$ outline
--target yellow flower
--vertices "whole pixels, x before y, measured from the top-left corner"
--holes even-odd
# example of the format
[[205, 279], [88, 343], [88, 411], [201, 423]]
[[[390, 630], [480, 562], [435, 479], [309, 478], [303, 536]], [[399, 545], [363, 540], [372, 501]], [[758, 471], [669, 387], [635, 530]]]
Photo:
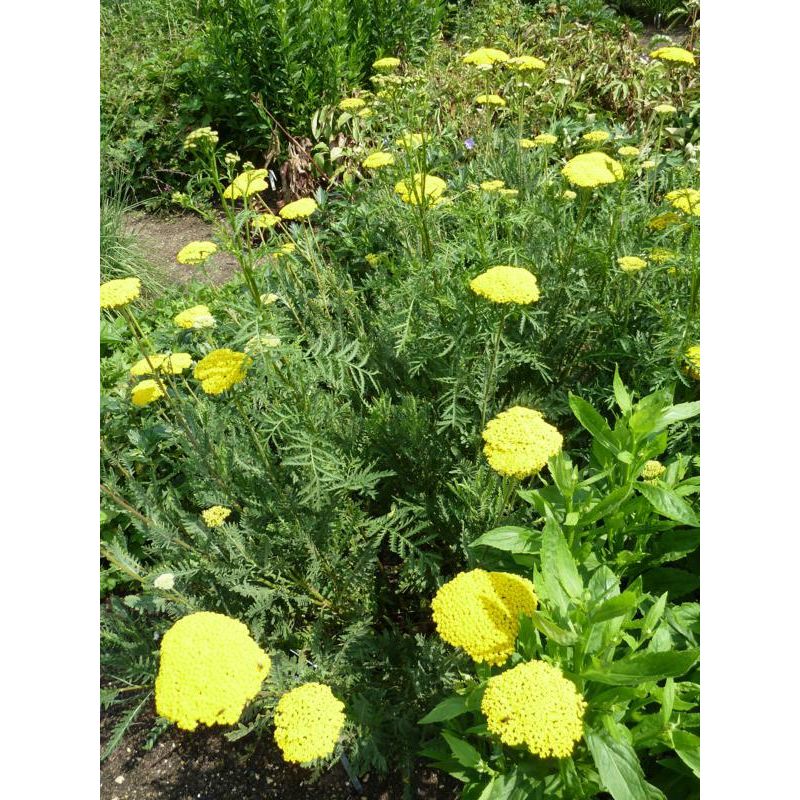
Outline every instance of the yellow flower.
[[480, 188], [485, 191], [490, 193], [497, 192], [505, 186], [504, 181], [500, 180], [488, 180], [480, 183]]
[[215, 724], [232, 725], [238, 721], [246, 703], [257, 695], [271, 668], [270, 658], [251, 637], [247, 628], [243, 623], [221, 614], [210, 612], [198, 612], [181, 618], [165, 633], [161, 643], [159, 672], [155, 684], [156, 713], [185, 730], [195, 730], [200, 723], [210, 726]]
[[635, 157], [641, 153], [638, 147], [626, 145], [619, 148], [618, 151], [619, 155], [625, 157]]
[[644, 465], [641, 474], [642, 479], [647, 482], [653, 482], [662, 476], [666, 471], [666, 467], [656, 460], [648, 460]]
[[218, 133], [209, 127], [203, 127], [194, 130], [187, 135], [184, 141], [184, 147], [187, 151], [195, 149], [199, 146], [205, 144], [213, 145], [217, 143], [219, 139]]
[[501, 475], [522, 478], [537, 474], [546, 464], [549, 459], [561, 451], [563, 444], [563, 438], [556, 428], [546, 422], [540, 412], [524, 407], [516, 406], [499, 414], [488, 423], [482, 435], [485, 443], [483, 451], [493, 469]]
[[583, 718], [587, 704], [572, 682], [565, 678], [558, 667], [539, 660], [519, 664], [489, 679], [481, 704], [481, 709], [487, 720], [487, 728], [509, 746], [525, 746], [531, 753], [544, 758], [565, 758], [571, 755], [576, 744], [583, 736]]
[[700, 194], [699, 190], [691, 188], [682, 188], [670, 192], [666, 194], [665, 199], [675, 208], [687, 214], [698, 217], [700, 216]]
[[506, 52], [495, 48], [487, 48], [483, 47], [463, 55], [462, 61], [467, 64], [478, 66], [491, 66], [496, 63], [502, 63], [508, 61], [510, 58]]
[[649, 54], [651, 58], [659, 59], [664, 61], [676, 63], [685, 63], [693, 66], [697, 63], [693, 53], [683, 48], [673, 46], [669, 46], [656, 49]]
[[244, 197], [248, 197], [257, 192], [262, 191], [268, 188], [268, 184], [265, 179], [268, 173], [266, 169], [251, 169], [243, 171], [224, 191], [222, 196], [226, 199], [238, 199]]
[[393, 70], [400, 66], [401, 60], [395, 57], [384, 57], [373, 62], [372, 67], [379, 70]]
[[647, 170], [655, 168], [656, 164], [656, 160], [648, 159], [641, 163], [642, 169]]
[[496, 94], [481, 94], [476, 97], [474, 102], [480, 105], [484, 105], [500, 107], [506, 107], [506, 102], [503, 98]]
[[291, 220], [296, 219], [304, 219], [310, 217], [318, 208], [316, 201], [310, 197], [306, 197], [289, 203], [280, 209], [279, 213], [282, 218]]
[[416, 173], [410, 186], [408, 181], [402, 180], [395, 185], [395, 192], [407, 203], [413, 205], [428, 205], [432, 207], [442, 201], [442, 195], [446, 189], [446, 182], [439, 177], [428, 174]]
[[218, 349], [212, 351], [198, 362], [194, 369], [194, 377], [201, 381], [201, 385], [206, 394], [218, 395], [244, 379], [252, 360], [247, 354], [227, 349]]
[[575, 200], [577, 196], [576, 192], [569, 190], [564, 190], [561, 195], [563, 199], [570, 201]]
[[138, 383], [131, 391], [131, 400], [135, 406], [144, 406], [165, 395], [158, 384], [154, 379], [147, 379]]
[[279, 300], [279, 295], [272, 293], [267, 293], [260, 295], [262, 305], [271, 305]]
[[193, 329], [210, 328], [215, 326], [216, 322], [209, 309], [206, 305], [197, 305], [181, 312], [175, 316], [174, 321], [177, 326], [186, 329]]
[[627, 273], [631, 273], [639, 271], [647, 266], [647, 262], [641, 258], [633, 256], [622, 256], [617, 259], [617, 263], [621, 270]]
[[177, 254], [176, 259], [180, 264], [189, 265], [198, 265], [202, 264], [213, 254], [217, 251], [217, 245], [209, 241], [193, 241], [184, 246]]
[[262, 334], [253, 337], [245, 344], [245, 352], [251, 355], [257, 355], [262, 353], [266, 350], [280, 346], [281, 342], [280, 338], [276, 336], [268, 334]]
[[121, 307], [126, 305], [139, 297], [141, 289], [141, 280], [137, 277], [116, 279], [105, 282], [100, 287], [100, 308], [110, 308]]
[[231, 509], [217, 505], [203, 511], [201, 515], [206, 525], [211, 528], [215, 528], [221, 526], [230, 515], [232, 513]]
[[502, 188], [497, 191], [502, 196], [508, 198], [514, 198], [518, 197], [519, 193], [519, 189]]
[[658, 104], [654, 108], [655, 113], [662, 115], [670, 115], [676, 113], [677, 109], [673, 105], [669, 104]]
[[150, 374], [154, 370], [158, 372], [170, 374], [181, 374], [183, 371], [191, 366], [192, 359], [189, 353], [174, 353], [170, 354], [155, 354], [149, 356], [149, 361], [145, 358], [140, 359], [130, 370], [130, 374], [135, 377]]
[[281, 246], [278, 250], [273, 251], [270, 253], [271, 257], [280, 258], [284, 256], [292, 254], [296, 249], [296, 244], [293, 242], [287, 242]]
[[652, 230], [661, 231], [672, 225], [679, 224], [683, 221], [681, 217], [673, 212], [665, 212], [655, 217], [648, 221], [647, 226]]
[[300, 686], [283, 695], [276, 706], [274, 715], [275, 739], [286, 762], [304, 764], [327, 757], [333, 753], [345, 722], [344, 704], [335, 697], [328, 685], [312, 682]]
[[462, 572], [439, 588], [431, 603], [433, 618], [442, 639], [453, 646], [464, 649], [474, 661], [502, 665], [513, 652], [515, 640], [519, 631], [519, 614], [531, 614], [537, 608], [537, 597], [532, 583], [527, 579], [506, 572], [486, 572], [480, 568], [467, 572]]
[[255, 217], [253, 221], [253, 226], [258, 229], [271, 229], [280, 222], [280, 217], [276, 216], [271, 213], [262, 213]]
[[605, 142], [611, 136], [608, 132], [601, 130], [594, 130], [582, 135], [582, 140], [595, 144], [599, 144]]
[[405, 149], [415, 149], [423, 145], [425, 137], [424, 133], [406, 133], [396, 140], [396, 145]]
[[242, 159], [239, 155], [235, 153], [230, 152], [225, 154], [224, 159], [224, 163], [228, 165], [232, 166], [238, 163]]
[[531, 149], [536, 148], [537, 144], [534, 140], [527, 138], [522, 138], [518, 140], [521, 148], [526, 149]]
[[649, 259], [653, 262], [658, 264], [662, 263], [666, 263], [673, 260], [677, 257], [674, 252], [664, 248], [656, 247], [649, 252]]
[[541, 145], [546, 146], [556, 144], [557, 138], [555, 135], [547, 133], [543, 133], [534, 137], [534, 143], [537, 145]]
[[601, 185], [614, 183], [624, 177], [622, 166], [614, 159], [602, 152], [595, 151], [578, 155], [569, 160], [561, 171], [570, 183], [576, 186], [586, 188], [593, 188]]
[[470, 283], [470, 287], [474, 293], [496, 303], [509, 303], [528, 304], [539, 300], [540, 293], [536, 278], [532, 273], [525, 269], [506, 265], [499, 265], [490, 268], [475, 278]]
[[369, 107], [366, 107], [357, 112], [357, 116], [360, 118], [368, 118], [374, 115], [373, 109]]
[[506, 65], [519, 72], [525, 72], [535, 70], [544, 70], [546, 66], [545, 62], [535, 57], [523, 55], [507, 59]]
[[689, 347], [684, 355], [685, 362], [685, 369], [688, 375], [696, 380], [700, 381], [700, 345], [698, 344]]
[[361, 161], [362, 165], [363, 166], [368, 169], [379, 169], [383, 167], [392, 165], [396, 162], [393, 154], [385, 151], [379, 151], [371, 154]]
[[344, 98], [338, 105], [338, 109], [345, 111], [354, 111], [365, 107], [366, 103], [362, 98]]

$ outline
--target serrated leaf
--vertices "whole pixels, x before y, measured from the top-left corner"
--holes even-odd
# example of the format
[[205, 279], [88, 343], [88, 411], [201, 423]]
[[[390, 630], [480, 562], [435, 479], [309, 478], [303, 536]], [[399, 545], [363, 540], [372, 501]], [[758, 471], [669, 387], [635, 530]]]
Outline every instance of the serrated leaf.
[[624, 415], [629, 414], [632, 410], [632, 402], [631, 397], [620, 377], [619, 373], [618, 366], [615, 366], [615, 371], [613, 381], [613, 388], [616, 401]]
[[636, 608], [639, 599], [637, 595], [627, 591], [617, 596], [610, 598], [604, 602], [591, 613], [590, 620], [593, 624], [609, 620], [626, 614]]
[[450, 748], [454, 758], [464, 767], [475, 768], [480, 763], [482, 759], [479, 752], [471, 745], [448, 731], [442, 731], [441, 734]]

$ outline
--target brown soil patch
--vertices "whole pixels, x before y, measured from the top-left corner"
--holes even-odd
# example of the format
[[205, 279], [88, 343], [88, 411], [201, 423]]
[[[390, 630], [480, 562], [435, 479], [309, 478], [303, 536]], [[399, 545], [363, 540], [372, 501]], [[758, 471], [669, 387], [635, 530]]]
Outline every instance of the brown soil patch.
[[197, 216], [185, 215], [164, 217], [152, 215], [139, 211], [125, 214], [125, 230], [133, 236], [143, 253], [164, 275], [167, 280], [180, 285], [188, 283], [194, 279], [219, 284], [230, 280], [238, 268], [236, 260], [228, 253], [217, 252], [209, 258], [204, 267], [181, 265], [175, 260], [175, 256], [183, 246], [192, 241], [212, 240], [213, 236], [211, 226]]

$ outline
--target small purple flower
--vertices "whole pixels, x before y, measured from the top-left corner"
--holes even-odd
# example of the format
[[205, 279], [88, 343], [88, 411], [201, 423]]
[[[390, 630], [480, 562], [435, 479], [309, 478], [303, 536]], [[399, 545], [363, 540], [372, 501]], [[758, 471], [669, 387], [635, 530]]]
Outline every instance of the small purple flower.
[[464, 146], [465, 146], [467, 150], [473, 150], [475, 146], [475, 142], [473, 138], [469, 136], [464, 142]]

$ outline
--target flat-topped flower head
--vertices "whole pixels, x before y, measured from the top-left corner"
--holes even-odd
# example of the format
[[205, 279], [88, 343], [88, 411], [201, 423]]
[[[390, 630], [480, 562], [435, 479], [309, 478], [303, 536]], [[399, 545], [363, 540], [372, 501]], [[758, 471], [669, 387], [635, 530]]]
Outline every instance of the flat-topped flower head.
[[669, 104], [659, 104], [654, 107], [654, 112], [660, 115], [666, 116], [669, 115], [674, 114], [678, 111], [673, 105]]
[[500, 188], [497, 192], [500, 196], [509, 199], [513, 199], [519, 197], [519, 190], [510, 188]]
[[624, 145], [619, 148], [618, 152], [620, 156], [631, 158], [636, 157], [640, 154], [639, 148], [629, 145]]
[[268, 212], [265, 212], [255, 217], [252, 224], [257, 229], [270, 229], [276, 226], [280, 221], [280, 217]]
[[533, 142], [538, 146], [547, 146], [556, 144], [558, 140], [556, 136], [552, 134], [546, 133], [541, 133], [534, 137]]
[[340, 110], [347, 111], [356, 111], [365, 107], [367, 102], [360, 98], [345, 98], [339, 102], [338, 107]]
[[237, 153], [229, 152], [224, 155], [224, 163], [229, 166], [233, 166], [241, 161], [241, 157]]
[[657, 264], [667, 263], [674, 260], [678, 257], [675, 252], [661, 247], [655, 247], [648, 253], [649, 260]]
[[665, 212], [650, 219], [647, 224], [647, 227], [656, 231], [662, 231], [671, 226], [680, 224], [683, 222], [683, 218], [674, 212]]
[[655, 168], [657, 164], [655, 160], [651, 159], [647, 159], [641, 163], [641, 168], [644, 170], [649, 170]]
[[501, 180], [488, 180], [480, 183], [480, 188], [485, 191], [491, 193], [495, 193], [504, 188], [506, 184]]
[[672, 63], [680, 63], [693, 66], [697, 63], [693, 53], [683, 48], [674, 46], [669, 46], [656, 49], [650, 53], [650, 57], [656, 59]]
[[601, 144], [609, 139], [610, 135], [607, 131], [599, 130], [595, 130], [588, 132], [582, 136], [582, 140], [594, 144]]
[[464, 63], [480, 67], [490, 67], [495, 64], [507, 62], [510, 58], [509, 54], [499, 49], [482, 47], [468, 53], [463, 56], [462, 60]]
[[545, 421], [542, 414], [535, 410], [519, 406], [515, 406], [499, 414], [488, 423], [482, 435], [485, 443], [483, 451], [491, 467], [502, 476], [524, 478], [537, 474], [547, 463], [549, 459], [561, 451], [563, 444], [563, 438], [556, 428]]
[[161, 643], [159, 671], [155, 684], [156, 713], [185, 730], [194, 731], [198, 725], [233, 725], [239, 720], [245, 705], [257, 695], [271, 668], [270, 658], [251, 637], [246, 626], [237, 620], [214, 612], [198, 612], [179, 619], [164, 635]]
[[224, 190], [223, 195], [224, 199], [232, 199], [234, 200], [250, 196], [260, 191], [268, 189], [268, 184], [265, 179], [268, 173], [266, 169], [248, 169], [235, 178], [233, 182]]
[[318, 208], [316, 201], [310, 197], [306, 197], [289, 203], [280, 209], [279, 213], [282, 218], [291, 220], [298, 219], [305, 219], [311, 216]]
[[365, 119], [373, 116], [375, 112], [371, 107], [366, 107], [356, 112], [356, 115], [360, 118]]
[[189, 265], [202, 265], [212, 255], [218, 250], [217, 245], [209, 241], [193, 241], [184, 246], [177, 254], [176, 259], [180, 264]]
[[603, 152], [595, 151], [589, 153], [579, 154], [568, 161], [561, 171], [570, 183], [581, 188], [595, 188], [602, 185], [610, 184], [624, 178], [624, 172], [622, 166], [615, 160]]
[[418, 132], [417, 133], [407, 132], [397, 139], [395, 143], [397, 146], [405, 149], [415, 149], [423, 145], [426, 139], [426, 135]]
[[434, 621], [441, 639], [454, 646], [464, 649], [474, 661], [497, 665], [504, 664], [513, 651], [515, 640], [519, 633], [519, 614], [530, 614], [536, 610], [538, 600], [532, 582], [519, 576], [503, 572], [488, 572], [480, 569], [459, 574], [440, 588], [431, 602]]
[[395, 162], [395, 158], [392, 153], [384, 151], [379, 151], [371, 154], [362, 160], [362, 166], [368, 169], [375, 170], [380, 169], [384, 167], [393, 165]]
[[153, 354], [136, 362], [130, 370], [130, 374], [135, 377], [151, 374], [155, 372], [174, 375], [180, 374], [191, 366], [192, 358], [190, 354], [186, 353], [174, 353], [170, 354]]
[[700, 345], [696, 344], [689, 347], [684, 354], [685, 370], [689, 376], [698, 381], [700, 380]]
[[504, 743], [512, 747], [521, 746], [541, 758], [565, 758], [570, 756], [583, 735], [583, 719], [586, 708], [586, 703], [574, 684], [564, 677], [559, 668], [540, 660], [535, 660], [520, 664], [489, 679], [481, 704], [481, 709], [487, 720], [487, 728]]
[[204, 523], [210, 528], [215, 528], [221, 526], [226, 520], [232, 512], [229, 508], [217, 505], [215, 505], [201, 512]]
[[210, 127], [201, 127], [190, 132], [186, 137], [184, 141], [184, 148], [187, 150], [194, 150], [201, 146], [214, 146], [219, 140], [219, 134]]
[[395, 185], [395, 191], [403, 201], [411, 205], [426, 205], [432, 208], [443, 200], [442, 196], [447, 187], [446, 182], [442, 179], [436, 176], [428, 174], [416, 173], [412, 181], [402, 180]]
[[383, 57], [373, 62], [372, 66], [374, 69], [390, 71], [399, 67], [401, 63], [400, 59], [396, 57]]
[[139, 297], [141, 290], [141, 280], [137, 277], [129, 277], [131, 278], [114, 279], [101, 284], [100, 289], [100, 308], [112, 308], [121, 307], [126, 305]]
[[523, 55], [510, 58], [505, 62], [507, 66], [519, 72], [528, 72], [536, 70], [544, 70], [546, 67], [546, 63], [540, 59], [527, 55]]
[[536, 278], [532, 273], [523, 268], [506, 265], [499, 265], [490, 268], [475, 278], [470, 282], [470, 287], [474, 293], [496, 303], [507, 303], [528, 304], [538, 301], [540, 297], [540, 293]]
[[503, 98], [496, 94], [480, 94], [475, 99], [475, 104], [481, 105], [499, 107], [506, 107], [506, 102]]
[[537, 143], [533, 139], [527, 138], [522, 138], [518, 140], [519, 146], [523, 149], [532, 149], [536, 147]]
[[642, 479], [647, 482], [654, 482], [666, 472], [666, 467], [657, 460], [648, 460], [643, 466], [641, 474]]
[[251, 357], [244, 353], [224, 348], [212, 351], [197, 363], [194, 369], [194, 377], [201, 381], [202, 388], [207, 394], [216, 395], [225, 391], [243, 380], [252, 361]]
[[622, 272], [631, 273], [639, 271], [645, 268], [647, 264], [646, 260], [635, 256], [622, 256], [617, 259], [617, 263]]
[[174, 321], [177, 326], [184, 329], [196, 329], [211, 328], [216, 325], [216, 321], [209, 309], [207, 305], [197, 305], [181, 312], [174, 317]]
[[147, 405], [164, 396], [164, 393], [158, 383], [152, 379], [146, 379], [138, 383], [131, 391], [131, 400], [134, 405], [141, 407]]
[[700, 215], [700, 194], [699, 190], [692, 188], [683, 188], [671, 191], [665, 195], [665, 199], [675, 208], [689, 215], [699, 217]]
[[169, 572], [163, 573], [156, 577], [153, 582], [154, 587], [163, 591], [171, 591], [175, 585], [175, 577], [174, 573]]
[[345, 723], [344, 704], [335, 697], [329, 686], [320, 683], [312, 682], [297, 687], [281, 697], [276, 707], [274, 716], [275, 740], [283, 755], [284, 760], [290, 763], [306, 764], [332, 755]]
[[569, 190], [564, 190], [561, 195], [562, 199], [569, 201], [575, 200], [577, 196], [576, 192]]

